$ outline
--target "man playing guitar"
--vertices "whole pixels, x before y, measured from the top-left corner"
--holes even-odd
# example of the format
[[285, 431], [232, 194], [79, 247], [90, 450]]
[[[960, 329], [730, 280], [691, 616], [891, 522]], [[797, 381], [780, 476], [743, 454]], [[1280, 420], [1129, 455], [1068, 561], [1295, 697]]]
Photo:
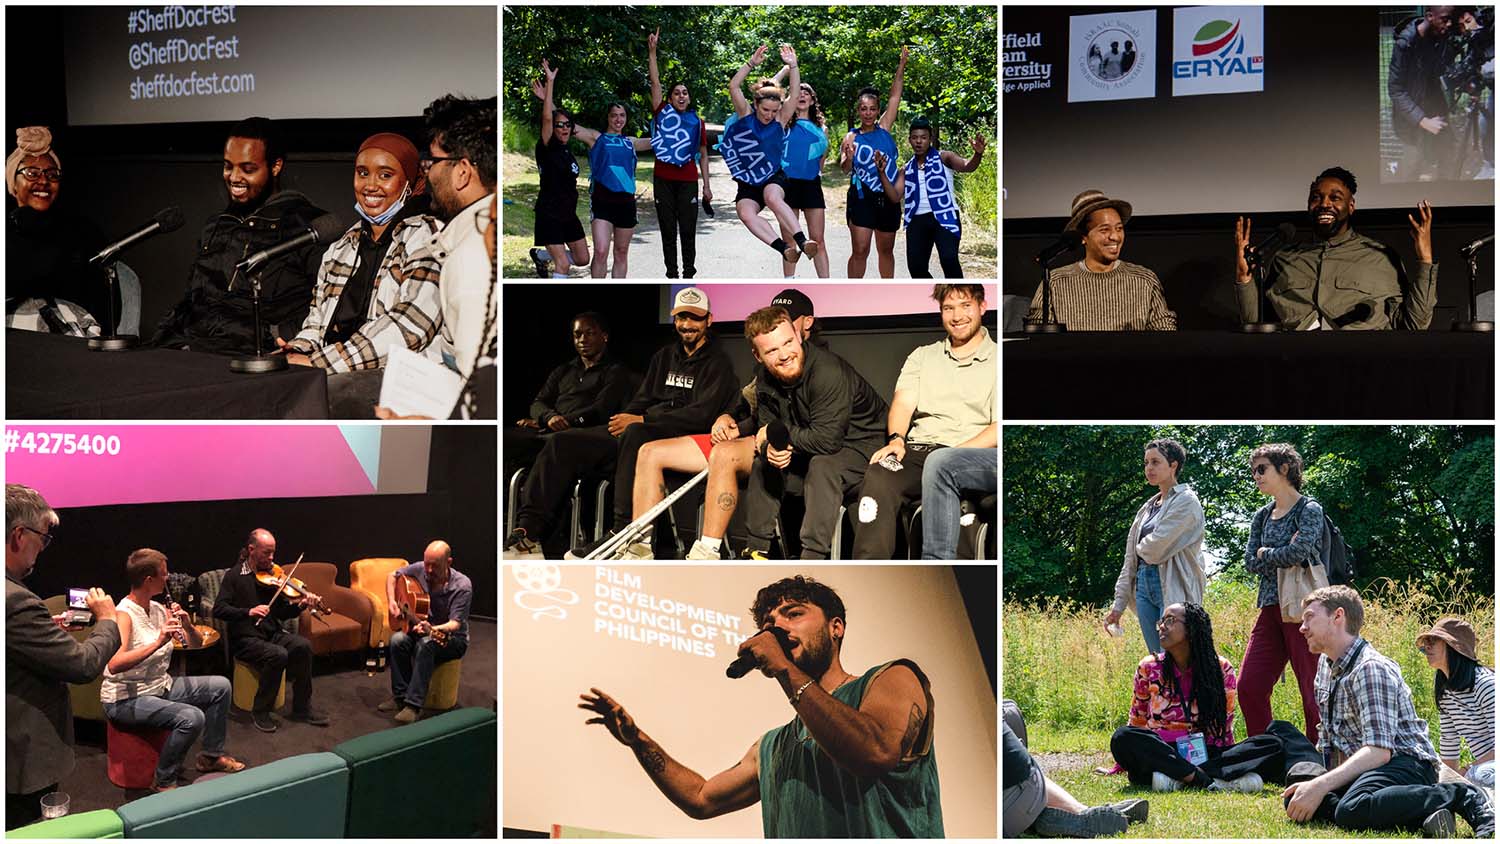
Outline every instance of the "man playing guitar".
[[421, 713], [431, 675], [437, 664], [462, 657], [468, 646], [468, 619], [472, 598], [472, 585], [468, 577], [452, 568], [452, 551], [446, 542], [436, 539], [426, 547], [422, 563], [408, 565], [392, 572], [386, 583], [390, 627], [394, 631], [389, 644], [391, 672], [392, 700], [381, 703], [377, 708], [380, 712], [395, 713], [395, 721], [402, 724], [413, 723]]

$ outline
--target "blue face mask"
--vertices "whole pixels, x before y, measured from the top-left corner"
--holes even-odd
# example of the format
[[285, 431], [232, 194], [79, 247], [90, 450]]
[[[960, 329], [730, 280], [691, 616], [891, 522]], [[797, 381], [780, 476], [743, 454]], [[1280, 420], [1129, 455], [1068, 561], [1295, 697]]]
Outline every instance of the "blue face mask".
[[374, 226], [385, 225], [398, 213], [412, 193], [409, 181], [404, 188], [402, 194], [398, 200], [378, 216], [372, 217], [365, 211], [360, 203], [356, 202], [354, 206], [357, 213], [362, 219]]

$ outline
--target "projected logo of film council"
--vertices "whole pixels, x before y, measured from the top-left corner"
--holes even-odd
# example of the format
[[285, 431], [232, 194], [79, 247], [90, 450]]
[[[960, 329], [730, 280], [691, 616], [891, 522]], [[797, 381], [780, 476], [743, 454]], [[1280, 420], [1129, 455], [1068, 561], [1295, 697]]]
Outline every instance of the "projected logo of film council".
[[[604, 566], [594, 567], [594, 633], [627, 641], [715, 659], [719, 643], [734, 648], [746, 637], [740, 616], [647, 593], [641, 576]], [[513, 599], [516, 605], [531, 614], [533, 620], [549, 619], [564, 621], [569, 616], [566, 607], [581, 603], [580, 594], [562, 586], [562, 569], [555, 565], [518, 565], [513, 568], [513, 576], [520, 587]]]

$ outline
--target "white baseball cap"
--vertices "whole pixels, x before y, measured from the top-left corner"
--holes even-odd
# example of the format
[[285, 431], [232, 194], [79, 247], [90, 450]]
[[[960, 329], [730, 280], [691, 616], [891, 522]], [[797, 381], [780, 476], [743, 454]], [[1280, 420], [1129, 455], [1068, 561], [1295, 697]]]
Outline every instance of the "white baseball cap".
[[672, 317], [682, 312], [687, 312], [700, 317], [706, 316], [710, 311], [710, 304], [706, 293], [697, 287], [687, 287], [678, 291], [675, 295], [671, 312]]

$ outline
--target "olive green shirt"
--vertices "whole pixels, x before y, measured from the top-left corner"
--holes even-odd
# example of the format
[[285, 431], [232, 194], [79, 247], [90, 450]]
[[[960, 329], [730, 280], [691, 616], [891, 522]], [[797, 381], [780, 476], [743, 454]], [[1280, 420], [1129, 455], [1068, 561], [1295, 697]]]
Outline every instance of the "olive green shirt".
[[916, 405], [906, 437], [907, 441], [957, 446], [973, 438], [997, 419], [997, 346], [985, 328], [981, 327], [982, 343], [966, 358], [954, 357], [950, 338], [918, 347], [912, 351], [903, 365], [895, 387], [896, 392], [908, 391], [915, 395]]
[[[1406, 278], [1399, 255], [1385, 244], [1347, 229], [1330, 240], [1288, 246], [1275, 254], [1271, 264], [1267, 303], [1273, 311], [1262, 316], [1292, 330], [1426, 329], [1430, 323], [1436, 299], [1437, 264], [1419, 263], [1414, 279]], [[1251, 322], [1256, 316], [1256, 289], [1254, 283], [1235, 284], [1241, 320]]]

